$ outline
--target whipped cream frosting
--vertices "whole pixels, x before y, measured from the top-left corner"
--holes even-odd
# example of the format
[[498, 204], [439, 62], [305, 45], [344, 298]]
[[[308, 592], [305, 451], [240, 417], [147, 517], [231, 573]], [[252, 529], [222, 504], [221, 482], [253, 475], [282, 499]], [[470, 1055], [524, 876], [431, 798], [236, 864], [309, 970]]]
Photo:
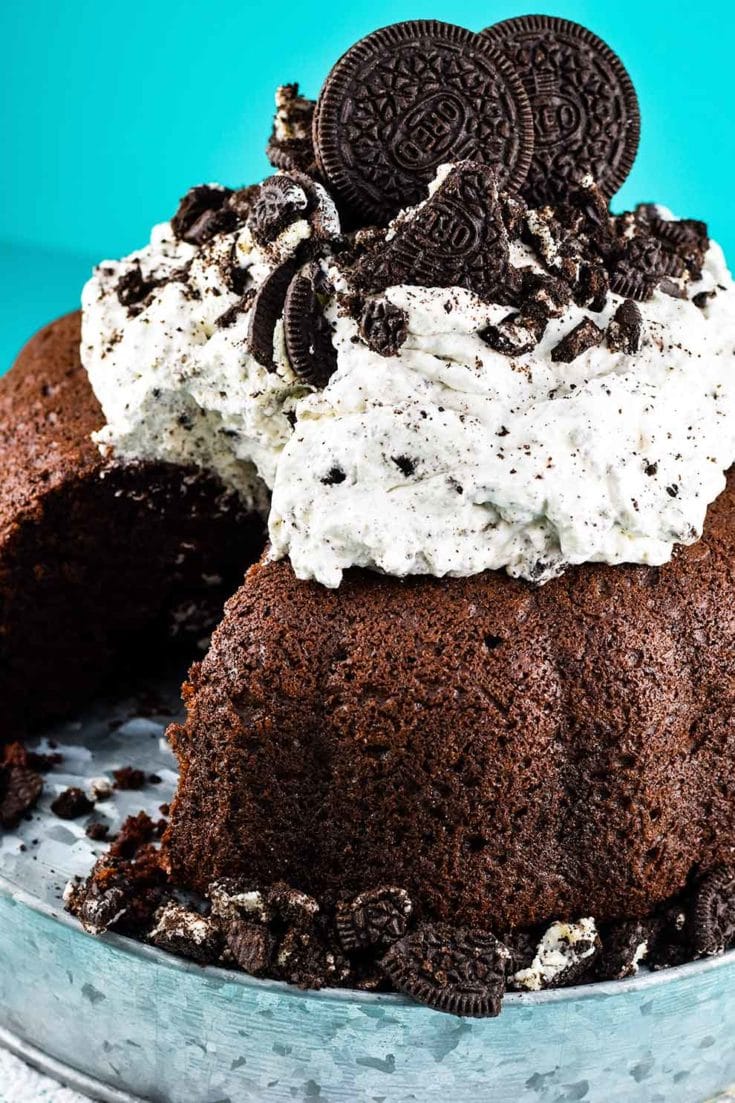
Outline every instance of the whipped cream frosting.
[[296, 428], [279, 462], [270, 517], [271, 539], [276, 556], [289, 555], [297, 576], [335, 587], [350, 566], [373, 567], [395, 576], [419, 574], [463, 576], [503, 567], [512, 575], [542, 583], [571, 565], [586, 562], [661, 564], [669, 560], [675, 543], [691, 543], [700, 537], [707, 507], [725, 487], [724, 473], [735, 460], [735, 289], [717, 244], [708, 251], [701, 281], [690, 286], [687, 294], [719, 289], [704, 309], [658, 290], [650, 301], [639, 303], [646, 337], [638, 354], [613, 353], [603, 345], [587, 350], [570, 363], [554, 363], [550, 353], [563, 335], [588, 316], [604, 329], [623, 300], [612, 294], [602, 314], [572, 306], [551, 322], [534, 352], [512, 358], [490, 350], [478, 332], [507, 315], [507, 306], [489, 306], [462, 289], [394, 287], [384, 296], [407, 314], [408, 336], [397, 357], [381, 357], [360, 341], [355, 321], [331, 307], [339, 367], [326, 389], [300, 402]]
[[[508, 306], [489, 304], [464, 289], [394, 285], [378, 296], [406, 313], [407, 337], [396, 355], [382, 355], [367, 346], [346, 303], [351, 289], [336, 258], [320, 262], [335, 293], [327, 305], [338, 369], [319, 393], [297, 379], [287, 360], [281, 323], [275, 327], [275, 371], [263, 367], [247, 352], [248, 308], [224, 328], [216, 320], [240, 300], [221, 275], [234, 255], [253, 290], [312, 233], [307, 218], [296, 220], [268, 247], [257, 246], [246, 226], [196, 247], [176, 240], [168, 223], [155, 228], [149, 246], [123, 261], [101, 264], [84, 290], [83, 360], [107, 420], [97, 442], [122, 457], [163, 459], [211, 470], [250, 503], [266, 510], [272, 489], [269, 523], [273, 556], [289, 556], [297, 576], [337, 587], [345, 569], [359, 565], [400, 577], [408, 575], [463, 576], [501, 568], [515, 576], [542, 583], [574, 564], [588, 562], [662, 564], [670, 559], [675, 545], [695, 542], [701, 534], [707, 507], [724, 488], [724, 474], [735, 460], [735, 288], [718, 245], [710, 244], [700, 280], [687, 285], [683, 299], [659, 289], [639, 306], [645, 335], [639, 352], [615, 352], [601, 343], [564, 364], [552, 360], [553, 347], [585, 317], [604, 330], [624, 299], [611, 293], [602, 313], [572, 304], [549, 323], [534, 351], [511, 357], [492, 350], [479, 333], [508, 315]], [[125, 311], [115, 290], [121, 278], [135, 266], [155, 285], [139, 312]], [[511, 246], [513, 264], [541, 269], [531, 250], [515, 241]], [[186, 281], [171, 277], [186, 266]]]
[[[194, 466], [218, 475], [226, 486], [237, 491], [245, 504], [265, 511], [279, 453], [291, 435], [294, 404], [308, 389], [296, 379], [287, 362], [281, 333], [277, 331], [275, 371], [269, 371], [248, 353], [247, 341], [252, 305], [246, 298], [312, 234], [307, 217], [297, 219], [266, 246], [256, 244], [247, 226], [196, 245], [177, 239], [169, 222], [154, 227], [149, 245], [120, 261], [106, 261], [99, 265], [83, 290], [82, 360], [107, 421], [95, 438], [104, 451], [129, 459], [156, 460]], [[138, 273], [151, 292], [131, 310], [119, 300], [121, 281]], [[233, 291], [232, 266], [241, 273]]]

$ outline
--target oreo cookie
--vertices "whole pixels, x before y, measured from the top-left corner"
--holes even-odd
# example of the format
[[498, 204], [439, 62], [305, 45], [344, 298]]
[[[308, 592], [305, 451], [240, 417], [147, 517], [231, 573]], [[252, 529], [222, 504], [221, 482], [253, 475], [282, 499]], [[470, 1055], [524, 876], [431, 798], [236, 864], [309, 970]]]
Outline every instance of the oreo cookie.
[[259, 363], [270, 371], [274, 370], [273, 345], [274, 334], [276, 325], [283, 312], [287, 292], [290, 284], [298, 269], [298, 260], [291, 258], [270, 273], [257, 291], [252, 305], [248, 334], [248, 351]]
[[260, 246], [268, 246], [290, 225], [300, 219], [308, 219], [313, 240], [326, 240], [337, 236], [340, 231], [339, 215], [333, 202], [324, 188], [301, 172], [290, 172], [273, 176], [263, 182], [249, 208], [247, 223], [254, 241]]
[[676, 252], [670, 249], [650, 232], [645, 231], [623, 242], [609, 259], [610, 289], [615, 293], [626, 298], [641, 301], [649, 299], [662, 281], [668, 278], [678, 279], [686, 276], [687, 268], [685, 260]]
[[383, 356], [396, 356], [408, 336], [408, 319], [405, 311], [386, 300], [377, 300], [371, 299], [365, 304], [360, 317], [359, 325], [360, 335], [370, 349]]
[[509, 275], [509, 243], [493, 170], [476, 162], [461, 162], [453, 167], [429, 200], [397, 221], [392, 238], [369, 249], [356, 263], [352, 275], [357, 288], [366, 293], [375, 293], [397, 284], [443, 287], [463, 287], [490, 301], [501, 301], [508, 291]]
[[254, 241], [260, 245], [266, 245], [272, 242], [290, 225], [305, 215], [308, 201], [304, 191], [289, 175], [275, 175], [263, 182], [248, 214], [247, 224]]
[[320, 267], [317, 263], [311, 263], [303, 268], [291, 281], [288, 287], [283, 308], [283, 319], [286, 348], [291, 366], [296, 375], [305, 382], [315, 387], [325, 387], [337, 367], [337, 354], [332, 341], [331, 329], [323, 313], [323, 302], [328, 293]]
[[350, 901], [338, 904], [336, 914], [336, 925], [341, 944], [346, 951], [353, 952], [376, 947], [388, 947], [406, 935], [413, 908], [409, 895], [405, 890], [394, 886], [384, 886], [360, 894]]
[[397, 989], [429, 1007], [467, 1017], [494, 1017], [499, 1014], [506, 985], [506, 973], [512, 956], [508, 948], [490, 933], [470, 931], [443, 924], [426, 924], [393, 945], [381, 961], [381, 967]]
[[546, 329], [547, 321], [539, 314], [524, 315], [521, 311], [508, 315], [497, 324], [489, 324], [477, 334], [492, 350], [507, 356], [519, 356], [532, 351], [537, 345]]
[[551, 351], [551, 358], [553, 362], [571, 363], [580, 355], [587, 350], [600, 344], [606, 333], [589, 318], [585, 318], [567, 334], [562, 339]]
[[333, 67], [322, 90], [314, 117], [313, 134], [316, 159], [321, 173], [351, 209], [369, 221], [386, 222], [402, 208], [421, 201], [440, 164], [471, 159], [494, 167], [503, 190], [517, 190], [524, 182], [533, 153], [533, 122], [528, 96], [511, 62], [485, 38], [451, 24], [428, 20], [399, 23], [377, 31], [358, 42]]
[[276, 113], [272, 132], [266, 150], [266, 154], [271, 164], [276, 168], [287, 171], [292, 170], [313, 173], [316, 168], [313, 143], [311, 134], [315, 103], [299, 94], [299, 84], [293, 83], [278, 87], [276, 94]]
[[722, 866], [707, 874], [694, 891], [689, 918], [690, 939], [695, 953], [700, 956], [711, 956], [721, 953], [735, 943], [735, 871]]
[[252, 976], [259, 977], [266, 975], [272, 963], [276, 947], [275, 939], [265, 924], [238, 917], [232, 920], [227, 927], [225, 934], [225, 940], [228, 951], [234, 961], [243, 971]]
[[191, 188], [181, 200], [177, 212], [171, 220], [171, 227], [176, 237], [190, 244], [202, 245], [218, 233], [226, 232], [234, 228], [237, 222], [237, 212], [228, 205], [228, 201], [233, 194], [232, 190], [218, 186], [203, 185]]
[[222, 948], [222, 935], [218, 924], [213, 920], [174, 901], [168, 901], [156, 914], [156, 923], [149, 935], [149, 941], [160, 949], [185, 957], [202, 965], [214, 964], [219, 959]]
[[606, 197], [612, 196], [626, 179], [636, 155], [640, 134], [640, 111], [633, 84], [619, 57], [600, 39], [581, 25], [555, 17], [531, 15], [507, 20], [485, 30], [483, 36], [506, 55], [516, 68], [529, 96], [534, 120], [534, 154], [522, 192], [529, 203], [537, 206], [565, 199], [583, 175], [590, 174]]
[[640, 309], [634, 301], [627, 298], [617, 309], [607, 328], [606, 337], [607, 347], [614, 352], [622, 352], [629, 355], [639, 352], [643, 342], [643, 321]]

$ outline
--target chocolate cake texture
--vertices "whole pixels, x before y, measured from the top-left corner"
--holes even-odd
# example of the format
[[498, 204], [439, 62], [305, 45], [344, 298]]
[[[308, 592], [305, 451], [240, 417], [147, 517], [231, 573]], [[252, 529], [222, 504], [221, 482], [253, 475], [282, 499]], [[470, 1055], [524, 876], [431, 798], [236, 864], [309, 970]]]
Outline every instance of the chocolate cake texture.
[[288, 562], [263, 562], [251, 568], [244, 585], [230, 601], [205, 660], [195, 665], [184, 691], [188, 719], [169, 733], [182, 770], [165, 845], [174, 879], [202, 891], [218, 877], [246, 875], [260, 882], [283, 880], [328, 902], [385, 883], [404, 887], [423, 917], [502, 932], [559, 916], [594, 915], [599, 922], [644, 916], [699, 874], [727, 859], [735, 845], [731, 751], [735, 708], [735, 615], [731, 600], [735, 579], [735, 474], [730, 474], [727, 490], [709, 510], [704, 538], [660, 568], [583, 566], [537, 589], [494, 572], [463, 579], [414, 578], [403, 582], [353, 570], [337, 592], [295, 579]]
[[79, 360], [80, 316], [72, 313], [46, 326], [23, 348], [13, 369], [0, 380], [0, 671], [3, 705], [2, 740], [53, 714], [61, 713], [98, 690], [113, 671], [159, 657], [167, 638], [200, 639], [217, 620], [225, 597], [232, 592], [262, 544], [262, 522], [244, 512], [215, 479], [170, 465], [114, 462], [103, 458], [90, 436], [105, 420]]

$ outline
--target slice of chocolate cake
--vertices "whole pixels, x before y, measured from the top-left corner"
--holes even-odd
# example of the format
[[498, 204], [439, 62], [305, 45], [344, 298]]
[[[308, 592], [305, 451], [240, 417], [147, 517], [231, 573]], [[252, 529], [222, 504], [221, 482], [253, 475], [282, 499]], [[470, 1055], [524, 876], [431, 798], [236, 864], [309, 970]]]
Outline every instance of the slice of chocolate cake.
[[118, 667], [136, 665], [147, 656], [157, 660], [170, 638], [203, 637], [217, 618], [225, 600], [263, 544], [261, 519], [242, 512], [235, 494], [226, 492], [217, 480], [174, 465], [105, 461], [90, 436], [104, 424], [102, 414], [79, 359], [80, 318], [73, 313], [45, 327], [24, 348], [12, 370], [0, 380], [0, 694], [3, 704], [2, 738], [91, 695]]

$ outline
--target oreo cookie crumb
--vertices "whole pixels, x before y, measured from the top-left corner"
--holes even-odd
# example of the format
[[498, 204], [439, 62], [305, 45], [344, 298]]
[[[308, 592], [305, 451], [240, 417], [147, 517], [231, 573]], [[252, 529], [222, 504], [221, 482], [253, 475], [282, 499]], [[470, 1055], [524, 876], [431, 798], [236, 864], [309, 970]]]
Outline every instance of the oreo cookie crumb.
[[580, 355], [589, 349], [599, 345], [605, 336], [604, 331], [600, 328], [589, 318], [586, 318], [562, 338], [562, 340], [551, 350], [551, 359], [555, 362], [571, 363]]
[[643, 341], [643, 321], [640, 309], [633, 300], [627, 299], [617, 309], [607, 328], [606, 335], [607, 347], [612, 351], [632, 355], [640, 351]]
[[255, 977], [265, 976], [271, 968], [276, 947], [275, 939], [264, 924], [236, 917], [227, 926], [225, 936], [226, 946], [235, 964], [246, 973]]
[[328, 486], [332, 486], [342, 484], [346, 479], [346, 473], [340, 468], [336, 466], [333, 466], [326, 475], [320, 480], [323, 485]]
[[228, 225], [234, 226], [235, 214], [224, 209], [227, 200], [233, 193], [231, 189], [201, 185], [189, 190], [181, 200], [177, 211], [171, 220], [171, 226], [176, 238], [195, 245], [201, 245], [219, 231], [217, 227], [224, 228]]
[[361, 337], [370, 349], [383, 356], [395, 356], [408, 337], [408, 316], [404, 311], [387, 300], [368, 300], [360, 316], [359, 327]]
[[513, 313], [508, 315], [497, 324], [489, 324], [478, 332], [478, 336], [494, 351], [507, 356], [518, 356], [531, 352], [538, 344], [546, 328], [546, 319], [539, 313], [533, 314]]
[[173, 901], [169, 901], [155, 914], [155, 925], [147, 938], [151, 943], [161, 949], [185, 957], [202, 965], [213, 964], [219, 959], [223, 942], [220, 928], [212, 919]]
[[413, 908], [410, 897], [406, 891], [394, 886], [385, 886], [364, 892], [350, 900], [339, 903], [336, 910], [336, 926], [342, 947], [349, 953], [376, 947], [386, 948], [406, 935]]

